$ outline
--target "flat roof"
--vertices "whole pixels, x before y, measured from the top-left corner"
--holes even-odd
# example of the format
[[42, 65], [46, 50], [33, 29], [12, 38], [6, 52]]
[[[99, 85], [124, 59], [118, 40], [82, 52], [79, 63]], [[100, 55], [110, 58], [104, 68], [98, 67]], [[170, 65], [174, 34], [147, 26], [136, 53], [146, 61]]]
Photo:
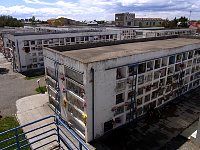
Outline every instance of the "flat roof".
[[56, 52], [62, 55], [79, 61], [83, 63], [89, 63], [106, 60], [118, 58], [128, 56], [144, 53], [148, 53], [149, 52], [164, 50], [181, 47], [188, 45], [196, 44], [200, 44], [200, 39], [182, 38], [175, 38], [171, 39], [159, 40], [142, 42], [123, 44], [116, 45], [90, 48], [79, 49], [77, 50], [65, 51], [59, 52], [58, 50], [51, 48], [46, 48], [51, 51]]
[[76, 33], [91, 32], [103, 32], [103, 30], [96, 30], [93, 29], [89, 30], [76, 30], [62, 31], [57, 31], [53, 32], [55, 31], [47, 32], [43, 32], [45, 31], [39, 32], [31, 32], [27, 31], [29, 32], [15, 33], [10, 33], [15, 36], [20, 36], [35, 35], [39, 35], [54, 34], [59, 34], [72, 33]]

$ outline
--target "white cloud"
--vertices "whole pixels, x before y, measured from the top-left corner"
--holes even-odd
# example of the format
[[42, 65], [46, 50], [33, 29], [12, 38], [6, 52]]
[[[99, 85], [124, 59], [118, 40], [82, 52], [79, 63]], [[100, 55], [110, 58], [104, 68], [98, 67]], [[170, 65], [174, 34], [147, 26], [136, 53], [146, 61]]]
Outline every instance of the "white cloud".
[[[154, 17], [171, 18], [178, 17], [184, 15], [187, 17], [189, 16], [189, 11], [192, 10], [192, 18], [198, 19], [198, 15], [200, 11], [200, 0], [192, 0], [188, 1], [184, 0], [79, 0], [75, 2], [67, 0], [55, 0], [54, 2], [50, 2], [47, 0], [22, 0], [26, 3], [24, 5], [20, 5], [7, 7], [0, 5], [0, 14], [3, 14], [15, 16], [19, 18], [21, 15], [21, 18], [34, 15], [38, 18], [41, 19], [55, 18], [58, 16], [63, 16], [74, 19], [81, 20], [90, 20], [99, 19], [114, 20], [114, 14], [118, 12], [135, 12], [136, 16], [143, 17]], [[32, 6], [30, 5], [35, 4]]]

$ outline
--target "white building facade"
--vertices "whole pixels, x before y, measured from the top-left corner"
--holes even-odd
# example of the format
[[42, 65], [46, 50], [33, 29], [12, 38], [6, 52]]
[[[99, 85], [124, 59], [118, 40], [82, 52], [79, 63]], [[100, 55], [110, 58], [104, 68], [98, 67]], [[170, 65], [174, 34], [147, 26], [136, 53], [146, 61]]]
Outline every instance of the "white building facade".
[[174, 35], [195, 35], [196, 31], [197, 31], [196, 29], [188, 28], [172, 29], [166, 29], [158, 30], [160, 29], [156, 30], [158, 29], [154, 30], [149, 29], [151, 28], [148, 29], [148, 28], [144, 30], [142, 28], [138, 30], [136, 30], [136, 37], [138, 38], [142, 38], [157, 37], [169, 36]]
[[120, 40], [119, 31], [95, 30], [83, 30], [79, 31], [73, 30], [74, 31], [69, 31], [54, 33], [43, 32], [41, 33], [35, 32], [27, 33], [29, 32], [21, 33], [13, 33], [3, 34], [3, 37], [4, 47], [10, 49], [11, 53], [13, 53], [13, 66], [16, 71], [21, 72], [28, 71], [28, 70], [44, 68], [43, 53], [43, 47], [56, 46], [73, 45], [78, 44], [89, 43], [102, 42]]
[[95, 139], [101, 136], [105, 133], [120, 126], [130, 122], [145, 114], [151, 108], [158, 108], [179, 96], [199, 86], [200, 82], [200, 40], [196, 39], [175, 38], [166, 40], [152, 41], [124, 44], [109, 46], [76, 50], [53, 48], [45, 48], [44, 53], [46, 72], [46, 78], [50, 104], [71, 126], [87, 142]]

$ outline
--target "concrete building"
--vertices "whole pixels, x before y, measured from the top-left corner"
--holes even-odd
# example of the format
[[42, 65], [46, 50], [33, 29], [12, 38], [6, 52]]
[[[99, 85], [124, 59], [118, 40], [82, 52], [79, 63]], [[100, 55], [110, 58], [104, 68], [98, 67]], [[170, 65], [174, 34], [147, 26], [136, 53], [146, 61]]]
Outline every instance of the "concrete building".
[[91, 29], [89, 30], [74, 30], [55, 32], [52, 31], [48, 32], [30, 32], [14, 33], [16, 32], [3, 34], [3, 38], [4, 46], [5, 50], [9, 50], [10, 51], [5, 53], [10, 53], [12, 58], [13, 58], [13, 67], [16, 71], [20, 72], [24, 72], [29, 70], [36, 69], [44, 68], [43, 55], [43, 49], [44, 47], [53, 46], [57, 46], [70, 45], [88, 43], [111, 41], [119, 40], [119, 31], [115, 31], [101, 30], [102, 29], [96, 30]]
[[85, 23], [71, 19], [67, 18], [62, 17], [55, 19], [54, 18], [52, 19], [48, 19], [47, 22], [49, 25], [50, 26], [60, 26], [69, 25], [67, 26], [76, 25], [87, 25]]
[[135, 18], [135, 13], [117, 13], [119, 14], [115, 14], [115, 20], [116, 26], [121, 27], [152, 27], [161, 26], [163, 21], [163, 19], [159, 18]]
[[118, 13], [120, 14], [115, 14], [115, 20], [116, 26], [123, 27], [123, 26], [126, 27], [134, 27], [135, 25], [135, 21], [134, 23], [135, 18], [135, 14], [133, 13]]
[[[56, 47], [44, 49], [44, 59], [46, 71], [46, 78], [50, 104], [70, 125], [84, 140], [90, 141], [99, 137], [111, 130], [130, 122], [145, 114], [150, 109], [160, 107], [177, 97], [199, 86], [200, 82], [200, 39], [176, 38], [161, 40], [155, 40], [160, 38], [149, 38], [156, 41], [146, 41], [142, 39], [133, 40], [134, 43], [120, 44], [115, 41], [115, 45], [96, 47], [93, 45], [79, 45], [75, 47]], [[142, 42], [137, 42], [141, 40]]]
[[197, 29], [188, 28], [172, 29], [149, 29], [151, 28], [147, 29], [149, 28], [143, 29], [142, 28], [135, 30], [137, 39], [138, 38], [142, 38], [157, 37], [169, 36], [174, 35], [195, 35], [195, 34], [197, 30]]
[[160, 37], [176, 35], [195, 35], [195, 34], [197, 30], [193, 28], [194, 29], [190, 28], [170, 29], [167, 29], [163, 27], [158, 27], [140, 28], [134, 28], [116, 27], [105, 28], [108, 30], [116, 30], [120, 32], [120, 39], [123, 40], [131, 39], [142, 38], [156, 37]]

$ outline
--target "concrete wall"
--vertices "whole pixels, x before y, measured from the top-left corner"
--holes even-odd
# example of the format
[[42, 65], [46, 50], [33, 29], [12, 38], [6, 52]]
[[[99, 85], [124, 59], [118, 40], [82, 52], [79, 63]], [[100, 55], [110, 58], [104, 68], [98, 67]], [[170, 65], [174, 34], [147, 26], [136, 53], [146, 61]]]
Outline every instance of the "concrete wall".
[[[121, 118], [121, 123], [114, 123], [113, 129], [127, 123], [126, 118], [129, 112], [130, 111], [125, 111], [125, 103], [128, 102], [128, 95], [129, 90], [127, 87], [127, 81], [129, 77], [127, 73], [128, 71], [128, 66], [132, 64], [139, 64], [145, 61], [154, 61], [163, 57], [168, 57], [175, 54], [186, 52], [193, 50], [200, 50], [200, 44], [194, 44], [181, 47], [145, 53], [124, 57], [87, 64], [82, 64], [82, 63], [67, 57], [53, 53], [54, 52], [44, 51], [44, 55], [58, 60], [65, 65], [83, 73], [83, 84], [85, 92], [85, 97], [86, 107], [84, 111], [87, 115], [87, 123], [85, 127], [85, 140], [89, 141], [93, 140], [93, 133], [94, 135], [94, 139], [99, 137], [104, 134], [104, 123], [111, 120], [115, 120], [117, 118]], [[167, 100], [163, 100], [160, 105], [158, 104], [159, 98], [163, 98], [165, 93], [159, 97], [148, 102], [144, 102], [144, 97], [148, 94], [144, 92], [143, 94], [136, 97], [138, 99], [143, 97], [142, 103], [138, 105], [137, 109], [141, 109], [142, 111], [141, 115], [145, 114], [144, 110], [146, 106], [150, 107], [150, 103], [155, 102], [157, 108], [163, 105], [171, 100], [176, 97], [176, 93], [171, 97]], [[116, 88], [117, 83], [121, 82], [125, 82], [126, 86], [122, 93], [125, 93], [124, 98], [124, 102], [116, 105], [116, 95], [120, 93]], [[193, 58], [186, 62], [186, 69], [189, 68], [192, 70], [193, 66], [197, 66], [199, 70], [200, 69], [200, 55], [199, 55], [194, 59]], [[141, 85], [138, 84], [138, 77], [142, 75], [147, 76], [149, 72], [144, 72], [146, 73], [138, 74], [137, 81], [136, 92], [141, 86], [145, 86], [148, 84], [153, 84], [153, 83], [161, 80], [160, 74], [158, 79], [152, 79], [152, 81], [147, 83], [146, 82]], [[117, 69], [119, 68], [123, 68], [126, 76], [121, 79], [116, 79]], [[61, 93], [61, 113], [67, 120], [71, 118], [66, 115], [66, 110], [63, 106], [63, 93]], [[123, 106], [124, 112], [117, 115], [114, 115], [113, 107], [120, 107]], [[199, 59], [199, 63], [192, 66], [189, 66], [189, 61], [193, 63], [194, 62], [195, 59]], [[187, 82], [188, 90], [192, 89], [190, 87], [191, 83], [194, 88], [196, 87], [192, 84], [198, 80], [196, 79], [190, 83]], [[52, 63], [48, 62], [45, 57], [45, 66], [52, 66]], [[158, 68], [151, 71], [153, 75], [163, 67]], [[93, 81], [92, 69], [94, 69], [94, 79]], [[164, 77], [165, 79], [169, 76], [174, 74], [169, 74]], [[150, 90], [151, 97], [154, 90]], [[170, 69], [170, 64], [165, 67]], [[186, 77], [190, 78], [190, 74]], [[200, 71], [196, 70], [197, 74]], [[60, 80], [60, 85], [63, 84]], [[77, 121], [76, 125], [80, 124]], [[94, 114], [94, 121], [93, 118], [93, 112]], [[92, 107], [94, 102], [94, 108]], [[192, 76], [196, 73], [191, 74]], [[62, 87], [60, 86], [60, 90]]]
[[[141, 62], [147, 60], [154, 59], [182, 52], [185, 52], [189, 50], [200, 48], [200, 45], [189, 45], [191, 46], [187, 46], [170, 50], [162, 50], [158, 52], [152, 52], [144, 54], [141, 54], [133, 56], [106, 61], [100, 62], [94, 64], [90, 64], [88, 67], [87, 72], [88, 77], [90, 75], [91, 77], [90, 68], [92, 68], [95, 70], [94, 83], [95, 87], [94, 88], [94, 97], [95, 95], [94, 103], [95, 101], [94, 115], [95, 121], [94, 128], [95, 134], [94, 132], [95, 137], [93, 138], [96, 138], [104, 134], [104, 123], [117, 117], [119, 116], [114, 117], [114, 113], [110, 110], [115, 106], [119, 106], [115, 104], [116, 102], [116, 93], [117, 95], [116, 88], [116, 68], [110, 69], [109, 68], [122, 66], [125, 65], [125, 66], [129, 64]], [[88, 108], [90, 111], [91, 107], [90, 105], [89, 107], [89, 102], [91, 102], [92, 94], [91, 95], [92, 87], [92, 83], [88, 82], [87, 82], [86, 86], [89, 91], [90, 91], [88, 99]], [[125, 114], [127, 113], [124, 113], [122, 123], [126, 122], [125, 119]], [[91, 139], [88, 134], [88, 140], [90, 141]], [[143, 106], [139, 106], [140, 108], [144, 106], [144, 102], [142, 105]], [[126, 94], [125, 99], [127, 99], [127, 95]], [[114, 128], [119, 126], [117, 124]], [[89, 120], [88, 124], [91, 124]], [[88, 130], [91, 129], [90, 127]]]
[[[39, 68], [43, 68], [45, 66], [42, 66], [43, 62], [44, 61], [39, 61], [39, 58], [42, 56], [38, 56], [41, 51], [33, 50], [35, 51], [30, 50], [30, 53], [26, 53], [23, 48], [24, 48], [24, 41], [30, 41], [50, 39], [59, 39], [69, 37], [76, 37], [87, 36], [89, 37], [89, 41], [83, 41], [83, 43], [91, 41], [95, 42], [99, 42], [97, 41], [95, 41], [93, 37], [100, 35], [116, 35], [116, 40], [120, 40], [120, 36], [119, 31], [111, 30], [110, 31], [106, 30], [107, 31], [97, 32], [86, 32], [74, 33], [70, 33], [46, 34], [34, 34], [30, 35], [14, 36], [10, 34], [4, 35], [8, 38], [4, 38], [4, 42], [6, 43], [9, 41], [6, 39], [9, 39], [16, 42], [15, 44], [16, 46], [16, 51], [15, 51], [17, 56], [16, 61], [17, 59], [16, 64], [18, 68], [16, 70], [19, 72], [30, 70], [30, 69], [26, 67], [32, 64], [36, 64], [38, 65], [35, 69]], [[76, 44], [76, 40], [75, 42], [67, 43], [64, 39], [64, 45], [71, 44]], [[37, 58], [37, 62], [33, 63], [33, 58]], [[28, 47], [35, 48], [36, 46], [34, 45]], [[54, 44], [50, 44], [47, 46], [55, 46]], [[112, 39], [105, 39], [105, 41], [109, 41]], [[35, 54], [36, 52], [36, 56], [32, 56], [34, 52]], [[101, 40], [98, 41], [102, 41], [102, 38]], [[42, 43], [41, 46], [43, 47]]]

